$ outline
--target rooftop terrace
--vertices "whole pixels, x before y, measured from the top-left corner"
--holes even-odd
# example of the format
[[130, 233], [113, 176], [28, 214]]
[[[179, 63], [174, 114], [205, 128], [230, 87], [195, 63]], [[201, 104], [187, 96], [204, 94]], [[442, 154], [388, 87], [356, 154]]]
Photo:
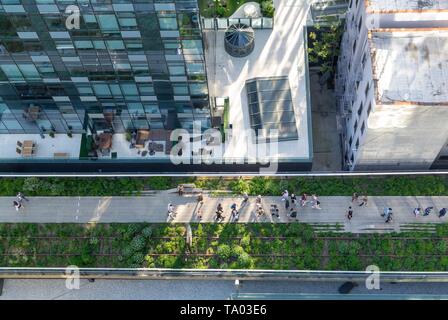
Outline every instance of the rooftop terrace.
[[448, 104], [448, 30], [439, 30], [435, 29], [422, 31], [410, 30], [380, 30], [372, 32], [372, 49], [373, 53], [374, 77], [378, 79], [377, 88], [381, 103], [406, 102], [412, 102], [416, 104]]
[[229, 55], [224, 48], [224, 40], [225, 30], [205, 30], [206, 61], [210, 95], [214, 97], [229, 97], [229, 122], [233, 128], [233, 134], [225, 153], [225, 157], [232, 158], [246, 156], [249, 149], [248, 143], [240, 138], [244, 130], [251, 128], [249, 106], [246, 87], [246, 81], [259, 78], [284, 77], [289, 83], [292, 105], [294, 112], [289, 113], [295, 120], [297, 138], [286, 141], [279, 141], [278, 146], [277, 158], [285, 160], [310, 159], [312, 151], [309, 116], [310, 112], [307, 97], [307, 87], [306, 62], [303, 31], [309, 7], [308, 1], [286, 0], [274, 0], [275, 10], [275, 23], [273, 29], [255, 30], [255, 48], [251, 54], [243, 58], [236, 58]]
[[448, 1], [444, 0], [366, 0], [368, 4], [369, 9], [375, 11], [381, 11], [416, 10], [448, 10]]

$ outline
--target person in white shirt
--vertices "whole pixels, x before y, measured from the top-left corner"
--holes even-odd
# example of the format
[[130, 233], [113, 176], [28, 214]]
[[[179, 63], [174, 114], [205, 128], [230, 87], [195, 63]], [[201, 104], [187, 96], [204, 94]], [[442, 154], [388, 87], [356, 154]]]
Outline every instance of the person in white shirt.
[[170, 202], [168, 205], [167, 211], [168, 209], [168, 218], [173, 219], [174, 219], [175, 215], [174, 207]]
[[416, 216], [420, 215], [421, 211], [421, 208], [415, 208], [413, 212], [415, 216]]

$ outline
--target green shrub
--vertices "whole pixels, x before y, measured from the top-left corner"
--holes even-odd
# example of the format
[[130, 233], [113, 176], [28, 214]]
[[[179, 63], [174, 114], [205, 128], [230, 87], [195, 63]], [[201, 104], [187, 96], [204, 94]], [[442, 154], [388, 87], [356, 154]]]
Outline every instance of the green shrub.
[[145, 255], [141, 253], [135, 253], [132, 257], [132, 261], [133, 263], [141, 265], [145, 260]]
[[263, 0], [265, 1], [261, 2], [261, 7], [262, 15], [265, 17], [273, 17], [274, 15], [275, 9], [272, 0]]
[[252, 268], [253, 266], [253, 261], [249, 254], [245, 252], [244, 252], [240, 254], [237, 259], [240, 268]]
[[247, 248], [250, 246], [251, 239], [250, 234], [247, 234], [242, 237], [241, 242], [240, 242], [242, 247]]
[[218, 4], [215, 9], [215, 13], [217, 17], [225, 17], [226, 15], [226, 9], [222, 6]]
[[134, 251], [132, 247], [131, 246], [128, 246], [124, 247], [122, 251], [122, 255], [125, 257], [130, 257], [133, 253]]
[[239, 178], [239, 179], [230, 183], [230, 189], [236, 194], [242, 194], [246, 192], [249, 193], [250, 191], [250, 186], [248, 181], [241, 178]]
[[40, 179], [36, 177], [30, 177], [25, 179], [23, 183], [23, 188], [24, 192], [27, 192], [33, 194], [39, 191], [43, 184], [43, 181]]
[[146, 243], [146, 241], [144, 237], [140, 235], [138, 235], [134, 237], [130, 244], [131, 247], [134, 252], [140, 251], [141, 250], [145, 247]]
[[152, 234], [152, 230], [153, 231], [151, 227], [149, 226], [147, 227], [145, 227], [142, 231], [142, 235], [146, 238], [150, 238]]
[[218, 255], [220, 259], [225, 260], [229, 259], [232, 254], [232, 251], [229, 245], [225, 244], [223, 244], [219, 246], [217, 250], [217, 255]]
[[146, 267], [149, 268], [154, 268], [155, 264], [154, 263], [154, 258], [150, 255], [146, 255], [144, 258], [144, 259], [146, 263]]
[[237, 257], [244, 253], [245, 252], [243, 248], [241, 246], [237, 245], [232, 248], [232, 256]]
[[125, 238], [130, 239], [136, 235], [140, 230], [141, 229], [140, 225], [136, 224], [129, 224], [125, 234]]

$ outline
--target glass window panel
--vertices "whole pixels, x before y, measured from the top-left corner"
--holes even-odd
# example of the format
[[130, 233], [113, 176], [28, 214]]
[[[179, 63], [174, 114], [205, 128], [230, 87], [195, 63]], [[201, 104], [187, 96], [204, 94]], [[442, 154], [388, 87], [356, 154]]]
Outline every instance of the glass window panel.
[[8, 107], [5, 103], [0, 103], [0, 116], [4, 114], [8, 114], [11, 113], [10, 109]]
[[91, 88], [89, 87], [78, 86], [77, 88], [78, 90], [80, 95], [89, 95], [93, 94], [93, 92]]
[[183, 65], [181, 66], [168, 66], [170, 75], [176, 76], [177, 75], [185, 75], [185, 69]]
[[141, 84], [140, 83], [139, 88], [141, 95], [153, 95], [154, 93], [154, 89], [152, 85], [146, 84]]
[[91, 41], [87, 40], [82, 40], [80, 41], [74, 41], [75, 47], [79, 49], [92, 49], [93, 47], [93, 45]]
[[146, 113], [153, 114], [160, 114], [159, 108], [157, 104], [155, 103], [151, 104], [145, 104], [144, 107]]
[[173, 87], [174, 95], [187, 95], [189, 94], [188, 87], [186, 84], [173, 84]]
[[116, 15], [99, 15], [98, 18], [99, 23], [101, 30], [106, 31], [112, 31], [119, 30], [119, 28], [117, 20], [115, 16]]
[[5, 125], [8, 130], [21, 130], [22, 128], [20, 124], [17, 120], [11, 119], [4, 119], [3, 122], [4, 126]]
[[191, 83], [190, 86], [190, 90], [192, 95], [206, 95], [207, 93], [207, 85], [204, 83]]
[[95, 92], [96, 95], [103, 96], [110, 96], [111, 94], [110, 90], [109, 89], [108, 85], [104, 84], [93, 84], [93, 88]]
[[202, 52], [202, 44], [201, 40], [182, 40], [182, 42], [184, 53], [191, 54], [201, 54]]
[[138, 95], [137, 86], [135, 84], [129, 83], [123, 83], [122, 85], [121, 83], [121, 88], [124, 93], [129, 96], [134, 95]]
[[177, 22], [175, 17], [159, 17], [160, 30], [176, 30], [178, 29]]
[[85, 23], [95, 23], [97, 22], [95, 16], [93, 15], [83, 15], [83, 16]]
[[93, 40], [94, 48], [97, 49], [106, 49], [106, 45], [105, 45], [104, 41], [100, 40], [95, 40], [94, 42]]
[[135, 18], [119, 18], [119, 22], [122, 27], [135, 27], [137, 26], [137, 22]]
[[126, 63], [117, 63], [113, 65], [116, 70], [130, 70], [131, 68], [130, 64]]
[[0, 65], [0, 67], [9, 80], [23, 80], [23, 77], [19, 69], [16, 65], [12, 64], [3, 64], [5, 65]]
[[23, 64], [25, 65], [20, 64], [21, 65], [18, 65], [20, 70], [25, 77], [25, 78], [30, 79], [40, 79], [40, 76], [38, 71], [33, 64]]
[[122, 95], [121, 92], [120, 88], [118, 84], [112, 84], [110, 85], [109, 86], [111, 91], [114, 96], [120, 96]]
[[140, 103], [128, 103], [128, 112], [132, 115], [138, 115], [143, 114], [145, 113], [143, 107], [144, 106]]
[[127, 49], [142, 49], [143, 47], [143, 45], [141, 41], [137, 40], [138, 41], [132, 40], [128, 40], [127, 39], [126, 44]]
[[47, 65], [37, 66], [37, 68], [41, 74], [54, 73], [54, 68], [50, 65], [49, 64]]
[[121, 50], [125, 49], [123, 41], [119, 40], [108, 40], [107, 43], [108, 48], [112, 50]]
[[205, 74], [205, 69], [203, 64], [201, 63], [187, 63], [186, 66], [187, 66], [187, 70], [188, 74]]

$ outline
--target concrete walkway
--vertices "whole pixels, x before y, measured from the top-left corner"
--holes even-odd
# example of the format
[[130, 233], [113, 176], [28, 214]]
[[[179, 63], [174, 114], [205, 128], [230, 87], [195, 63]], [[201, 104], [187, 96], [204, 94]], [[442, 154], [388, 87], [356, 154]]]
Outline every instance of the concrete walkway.
[[[12, 205], [14, 197], [0, 197], [0, 222], [64, 223], [80, 223], [97, 222], [101, 223], [122, 222], [167, 222], [167, 204], [171, 202], [175, 207], [177, 214], [173, 222], [214, 222], [215, 209], [218, 203], [222, 203], [224, 208], [225, 222], [229, 222], [231, 204], [235, 202], [240, 206], [242, 198], [230, 197], [215, 197], [204, 195], [204, 204], [202, 208], [202, 220], [197, 219], [196, 212], [197, 208], [196, 195], [186, 195], [182, 197], [171, 191], [164, 191], [137, 197], [30, 197], [30, 202], [24, 202], [24, 208], [18, 213]], [[314, 209], [309, 206], [298, 208], [298, 221], [308, 223], [339, 223], [344, 226], [345, 231], [352, 232], [387, 231], [400, 231], [400, 226], [411, 223], [419, 224], [448, 222], [448, 217], [438, 218], [438, 211], [444, 207], [448, 207], [448, 197], [369, 197], [368, 207], [360, 207], [351, 203], [351, 197], [335, 196], [333, 197], [320, 197], [322, 210]], [[266, 217], [257, 218], [255, 212], [255, 199], [251, 198], [248, 205], [240, 209], [240, 223], [255, 222], [265, 222], [284, 223], [297, 221], [288, 219], [280, 197], [263, 197], [263, 205], [266, 212]], [[392, 223], [386, 224], [380, 214], [385, 206], [393, 208], [394, 219]], [[415, 217], [412, 210], [416, 207], [426, 208], [432, 205], [435, 209], [431, 215]], [[273, 218], [269, 212], [270, 204], [275, 203], [280, 206], [280, 218]], [[351, 204], [354, 209], [353, 219], [349, 222], [346, 217], [347, 209]]]

